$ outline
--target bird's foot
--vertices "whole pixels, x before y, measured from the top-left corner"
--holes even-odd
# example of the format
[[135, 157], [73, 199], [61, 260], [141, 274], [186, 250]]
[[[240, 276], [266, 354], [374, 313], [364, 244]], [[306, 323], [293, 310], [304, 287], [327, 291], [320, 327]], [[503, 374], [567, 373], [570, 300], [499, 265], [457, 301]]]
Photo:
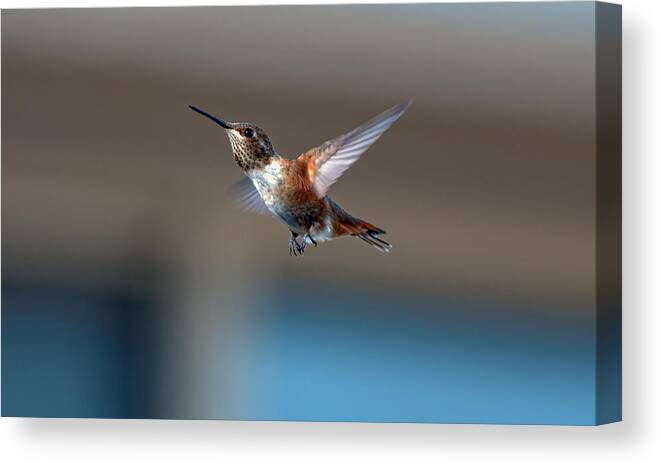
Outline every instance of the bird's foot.
[[297, 239], [298, 236], [292, 233], [292, 235], [289, 240], [289, 256], [297, 256], [299, 255], [303, 257], [305, 248], [305, 240], [301, 245]]
[[317, 247], [317, 243], [312, 237], [309, 233], [306, 233], [305, 237], [304, 235], [304, 239], [306, 239], [310, 241], [315, 247]]

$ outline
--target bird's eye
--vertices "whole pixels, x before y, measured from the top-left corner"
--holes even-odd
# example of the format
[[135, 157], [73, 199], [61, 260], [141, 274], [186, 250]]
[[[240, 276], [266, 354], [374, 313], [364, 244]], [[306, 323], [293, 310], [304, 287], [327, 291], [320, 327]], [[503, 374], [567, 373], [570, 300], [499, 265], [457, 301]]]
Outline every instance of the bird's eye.
[[254, 136], [254, 130], [250, 128], [248, 128], [244, 130], [244, 134], [246, 137], [251, 138]]

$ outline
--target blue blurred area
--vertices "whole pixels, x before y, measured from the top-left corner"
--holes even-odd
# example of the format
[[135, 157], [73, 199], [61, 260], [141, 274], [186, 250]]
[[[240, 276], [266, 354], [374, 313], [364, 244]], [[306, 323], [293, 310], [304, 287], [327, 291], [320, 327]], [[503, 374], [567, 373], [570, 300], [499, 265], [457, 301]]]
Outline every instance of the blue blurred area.
[[154, 409], [153, 386], [157, 361], [152, 356], [154, 352], [153, 325], [159, 323], [151, 318], [150, 305], [128, 292], [94, 291], [34, 284], [2, 282], [2, 416], [67, 417], [108, 417], [137, 418], [158, 415]]
[[242, 362], [253, 381], [245, 383], [248, 392], [241, 416], [255, 419], [402, 422], [591, 424], [595, 423], [594, 329], [587, 318], [581, 321], [565, 312], [531, 309], [527, 312], [484, 306], [476, 308], [454, 303], [379, 295], [333, 294], [320, 289], [301, 292], [298, 285], [296, 295], [284, 294], [273, 305], [274, 310], [262, 317], [256, 344]]
[[[202, 354], [205, 361], [189, 359], [188, 364], [202, 364], [202, 370], [225, 381], [230, 400], [219, 391], [210, 391], [207, 398], [195, 399], [209, 418], [330, 421], [587, 424], [595, 424], [595, 363], [594, 328], [585, 312], [556, 312], [547, 308], [505, 308], [485, 304], [473, 305], [434, 298], [405, 296], [384, 290], [377, 293], [283, 282], [264, 306], [251, 310], [244, 322], [249, 328], [249, 337], [237, 337], [227, 353]], [[157, 395], [160, 370], [166, 378], [181, 376], [163, 360], [163, 346], [158, 333], [163, 318], [148, 301], [122, 291], [102, 292], [3, 284], [2, 343], [2, 413], [6, 416], [160, 418], [179, 412], [176, 418], [196, 418], [185, 393], [171, 400], [179, 406], [164, 405]], [[227, 357], [236, 357], [237, 370], [230, 379], [219, 361]], [[225, 322], [219, 320], [219, 327], [208, 332], [210, 352]], [[189, 379], [190, 384], [203, 383], [201, 379]]]

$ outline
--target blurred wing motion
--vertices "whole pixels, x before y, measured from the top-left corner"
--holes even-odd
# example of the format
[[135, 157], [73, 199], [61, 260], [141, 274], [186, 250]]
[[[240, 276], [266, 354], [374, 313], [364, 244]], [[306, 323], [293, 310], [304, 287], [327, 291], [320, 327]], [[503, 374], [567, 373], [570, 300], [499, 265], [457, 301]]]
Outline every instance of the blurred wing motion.
[[330, 140], [317, 147], [311, 149], [301, 155], [299, 159], [307, 163], [314, 190], [320, 198], [325, 196], [329, 189], [350, 166], [396, 121], [400, 118], [410, 105], [410, 101], [391, 108], [355, 129], [347, 133]]
[[264, 214], [269, 214], [270, 211], [259, 194], [251, 179], [245, 176], [242, 180], [233, 185], [230, 189], [230, 193], [236, 203], [242, 210], [253, 213]]

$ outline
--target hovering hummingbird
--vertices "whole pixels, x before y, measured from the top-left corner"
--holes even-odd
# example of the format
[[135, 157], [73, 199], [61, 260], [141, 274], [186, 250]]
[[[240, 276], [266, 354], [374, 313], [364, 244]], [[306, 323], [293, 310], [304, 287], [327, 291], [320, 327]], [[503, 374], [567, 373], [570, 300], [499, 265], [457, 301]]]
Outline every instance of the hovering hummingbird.
[[329, 140], [321, 145], [308, 150], [293, 160], [282, 158], [275, 150], [266, 132], [255, 124], [246, 122], [227, 122], [193, 106], [190, 108], [215, 122], [225, 129], [230, 141], [235, 161], [247, 176], [233, 188], [239, 206], [247, 211], [274, 215], [286, 224], [290, 231], [289, 255], [303, 255], [307, 243], [316, 246], [320, 242], [344, 236], [355, 236], [383, 252], [389, 252], [391, 245], [380, 237], [386, 231], [348, 213], [327, 195], [329, 189], [340, 177], [408, 108], [411, 101], [390, 108], [352, 131]]

